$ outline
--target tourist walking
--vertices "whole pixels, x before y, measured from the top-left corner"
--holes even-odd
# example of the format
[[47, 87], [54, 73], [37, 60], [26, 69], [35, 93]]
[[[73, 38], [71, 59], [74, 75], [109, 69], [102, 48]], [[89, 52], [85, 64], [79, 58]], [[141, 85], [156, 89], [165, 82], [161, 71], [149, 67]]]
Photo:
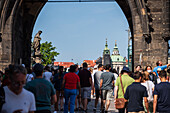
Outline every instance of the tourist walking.
[[[109, 64], [105, 66], [105, 68], [106, 72], [104, 72], [101, 74], [100, 81], [101, 96], [101, 98], [103, 102], [102, 111], [108, 112], [108, 109], [110, 105], [110, 101], [112, 96], [113, 96], [114, 81], [115, 80], [114, 75], [114, 74], [108, 71], [112, 68], [111, 67]], [[106, 107], [104, 110], [105, 102], [106, 103]]]
[[64, 92], [61, 87], [62, 87], [63, 78], [65, 74], [63, 71], [64, 67], [63, 66], [59, 66], [59, 72], [54, 75], [53, 79], [54, 87], [56, 90], [57, 102], [55, 104], [55, 111], [58, 111], [59, 110], [58, 107], [60, 104], [60, 111], [63, 111], [63, 104]]
[[[153, 111], [153, 98], [154, 84], [153, 82], [149, 80], [149, 73], [146, 71], [145, 71], [142, 78], [142, 82], [141, 85], [145, 86], [148, 94], [148, 99], [147, 97], [148, 101], [148, 105], [149, 111], [150, 112], [152, 113]], [[145, 103], [144, 106], [145, 108]]]
[[[129, 76], [130, 72], [129, 68], [125, 66], [124, 66], [121, 72], [121, 75], [117, 78], [115, 86], [114, 95], [114, 100], [116, 103], [116, 98], [124, 98], [124, 93], [123, 93], [121, 84], [120, 77], [121, 76], [122, 83], [124, 92], [126, 92], [126, 88], [134, 82], [134, 79]], [[121, 108], [123, 109], [119, 109], [119, 113], [125, 113], [125, 108]]]
[[[101, 65], [100, 63], [98, 66], [98, 70], [99, 71], [95, 72], [94, 77], [94, 83], [95, 91], [96, 95], [95, 104], [93, 111], [96, 111], [96, 109], [100, 95], [100, 79], [101, 75], [103, 72], [102, 73], [103, 67], [102, 63]], [[103, 103], [101, 99], [101, 108], [102, 110]]]
[[114, 82], [115, 84], [118, 77], [118, 74], [116, 70], [117, 69], [111, 69], [110, 72], [114, 74], [114, 78], [115, 78]]
[[93, 86], [91, 93], [93, 99], [95, 96], [96, 96], [94, 84], [94, 74], [98, 71], [98, 67], [99, 66], [95, 65], [92, 73], [91, 72]]
[[[77, 89], [77, 94], [75, 102], [75, 111], [79, 111], [82, 110], [81, 103], [81, 97], [79, 96], [80, 94], [79, 89]], [[76, 67], [75, 74], [77, 74], [78, 76], [79, 70], [77, 63], [75, 66]], [[77, 102], [78, 100], [78, 104], [77, 106]]]
[[[34, 112], [36, 109], [35, 104], [35, 100], [34, 95], [30, 92], [24, 89], [23, 86], [25, 84], [26, 76], [26, 69], [22, 66], [14, 65], [10, 65], [8, 69], [8, 74], [9, 82], [8, 86], [4, 86], [1, 90], [0, 93], [4, 92], [3, 97], [4, 95], [5, 100], [4, 104], [2, 106], [2, 110], [0, 112], [3, 113], [34, 113]], [[0, 101], [2, 101], [1, 99]], [[2, 97], [1, 98], [2, 100]]]
[[46, 80], [42, 77], [43, 69], [43, 65], [41, 64], [34, 64], [36, 65], [32, 68], [34, 68], [34, 72], [36, 76], [36, 78], [35, 79], [31, 81], [26, 84], [25, 89], [29, 90], [30, 91], [34, 94], [36, 103], [36, 112], [34, 113], [51, 113], [51, 105], [52, 105], [56, 102], [56, 98], [54, 86], [53, 87], [52, 83]]
[[91, 74], [92, 80], [92, 85], [93, 83], [92, 87], [93, 86], [91, 89], [91, 96], [93, 99], [94, 95], [94, 92], [95, 94], [94, 89], [94, 73], [93, 72], [97, 70], [95, 70], [91, 67], [90, 66], [89, 70]]
[[50, 72], [50, 67], [49, 66], [45, 66], [44, 71], [45, 69], [45, 71], [42, 76], [43, 78], [50, 82], [52, 81], [52, 72]]
[[81, 96], [80, 93], [81, 95], [80, 84], [80, 80], [78, 75], [76, 73], [75, 75], [76, 67], [77, 66], [71, 65], [70, 68], [69, 72], [70, 70], [70, 72], [66, 74], [65, 75], [63, 79], [62, 88], [64, 88], [64, 96], [65, 100], [64, 107], [64, 113], [68, 113], [68, 104], [70, 99], [70, 113], [74, 113], [74, 109], [75, 101], [77, 94], [77, 85], [79, 89], [80, 94], [79, 92], [79, 96]]
[[127, 109], [128, 113], [145, 113], [143, 105], [143, 99], [144, 97], [145, 108], [146, 106], [147, 113], [149, 113], [148, 106], [148, 102], [147, 100], [148, 94], [145, 86], [141, 85], [140, 83], [142, 76], [142, 74], [138, 71], [136, 72], [135, 72], [133, 77], [135, 80], [135, 82], [134, 82], [130, 85], [127, 87], [124, 97], [126, 100], [127, 101], [128, 101]]
[[34, 79], [34, 77], [32, 73], [32, 70], [29, 68], [25, 68], [27, 69], [26, 82], [27, 83]]
[[153, 109], [153, 113], [159, 112], [160, 113], [170, 113], [170, 83], [168, 82], [166, 82], [167, 73], [163, 70], [162, 70], [159, 75], [159, 77], [161, 81], [160, 83], [155, 85], [154, 94]]
[[82, 102], [84, 111], [87, 112], [87, 108], [88, 100], [91, 99], [91, 88], [93, 87], [91, 74], [89, 70], [87, 70], [88, 66], [86, 62], [84, 62], [83, 65], [83, 70], [80, 71], [78, 75], [79, 75], [80, 79], [81, 91], [81, 97], [82, 101], [81, 99]]
[[152, 69], [152, 67], [150, 66], [146, 66], [145, 71], [147, 71], [149, 73], [149, 77], [150, 81], [151, 81], [155, 84], [157, 84], [157, 80], [158, 76], [157, 78], [156, 74], [153, 74]]
[[157, 77], [157, 83], [158, 85], [161, 81], [159, 77], [159, 75], [162, 70], [161, 68], [158, 68], [156, 72], [157, 72], [157, 75], [155, 73], [155, 77], [156, 75]]

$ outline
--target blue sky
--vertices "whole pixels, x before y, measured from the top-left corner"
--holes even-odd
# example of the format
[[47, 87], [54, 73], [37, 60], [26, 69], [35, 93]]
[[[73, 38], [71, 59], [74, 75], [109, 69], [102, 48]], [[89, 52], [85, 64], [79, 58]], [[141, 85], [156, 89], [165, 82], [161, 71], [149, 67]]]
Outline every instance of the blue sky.
[[46, 42], [44, 41], [52, 42], [53, 46], [54, 46], [58, 49], [55, 50], [61, 54], [56, 58], [56, 61], [64, 61], [69, 62], [73, 60], [74, 63], [81, 63], [85, 60], [95, 60], [102, 55], [105, 43], [107, 37], [109, 50], [112, 53], [115, 43], [115, 39], [117, 42], [121, 56], [127, 56], [128, 34], [126, 30], [128, 29], [128, 23], [122, 11], [116, 2], [110, 2], [108, 3], [47, 3], [41, 11], [39, 15], [35, 24], [33, 32], [32, 37], [40, 30], [44, 31], [41, 35], [42, 40], [41, 43]]

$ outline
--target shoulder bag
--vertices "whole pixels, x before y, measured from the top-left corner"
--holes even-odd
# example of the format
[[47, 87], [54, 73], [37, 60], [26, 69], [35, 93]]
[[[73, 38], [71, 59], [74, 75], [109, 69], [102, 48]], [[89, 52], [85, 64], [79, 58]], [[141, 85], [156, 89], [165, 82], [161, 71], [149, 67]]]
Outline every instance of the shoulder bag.
[[[117, 98], [115, 104], [115, 108], [117, 109], [121, 109], [125, 108], [125, 99], [123, 98]], [[120, 77], [121, 86], [122, 90], [124, 96], [124, 90], [122, 82], [121, 75], [120, 76]]]

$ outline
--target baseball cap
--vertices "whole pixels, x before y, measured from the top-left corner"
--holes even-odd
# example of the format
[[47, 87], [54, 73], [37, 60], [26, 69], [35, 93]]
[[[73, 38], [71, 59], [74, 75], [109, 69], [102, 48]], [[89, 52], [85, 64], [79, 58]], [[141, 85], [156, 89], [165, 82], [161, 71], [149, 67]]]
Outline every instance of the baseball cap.
[[125, 66], [124, 66], [122, 70], [122, 71], [129, 72], [130, 72], [129, 68]]
[[161, 71], [163, 69], [159, 68], [158, 67], [157, 71]]

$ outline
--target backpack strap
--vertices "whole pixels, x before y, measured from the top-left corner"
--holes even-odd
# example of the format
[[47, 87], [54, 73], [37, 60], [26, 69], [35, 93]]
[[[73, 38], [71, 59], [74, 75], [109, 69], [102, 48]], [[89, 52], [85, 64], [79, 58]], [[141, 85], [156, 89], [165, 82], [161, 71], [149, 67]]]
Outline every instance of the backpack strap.
[[124, 96], [124, 90], [122, 81], [121, 76], [120, 74], [120, 78], [121, 86], [123, 94]]
[[0, 112], [1, 112], [3, 104], [5, 103], [5, 92], [3, 87], [0, 87]]

